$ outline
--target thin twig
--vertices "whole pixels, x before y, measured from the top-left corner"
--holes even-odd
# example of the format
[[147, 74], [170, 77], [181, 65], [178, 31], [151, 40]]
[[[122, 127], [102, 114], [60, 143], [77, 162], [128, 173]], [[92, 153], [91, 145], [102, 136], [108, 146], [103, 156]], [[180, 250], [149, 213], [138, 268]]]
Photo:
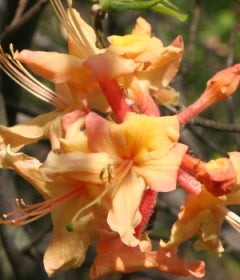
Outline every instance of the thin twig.
[[191, 69], [193, 64], [195, 49], [196, 43], [197, 31], [199, 23], [201, 11], [201, 0], [195, 0], [194, 3], [193, 12], [192, 21], [190, 25], [189, 35], [189, 39], [188, 44], [186, 48], [186, 57], [185, 64], [183, 70], [183, 74], [186, 75]]
[[[14, 33], [15, 32], [22, 26], [40, 12], [40, 10], [50, 1], [48, 0], [41, 0], [37, 1], [35, 5], [34, 5], [26, 12], [19, 17], [17, 14], [17, 11], [16, 13], [13, 20], [5, 29], [0, 36], [0, 41], [3, 41], [10, 33]], [[18, 12], [19, 13], [22, 11]], [[21, 8], [22, 10], [22, 7]]]
[[186, 126], [199, 140], [200, 141], [207, 145], [208, 147], [217, 152], [223, 155], [223, 156], [227, 156], [227, 152], [214, 143], [210, 141], [211, 140], [205, 138], [202, 134], [202, 133], [197, 132], [192, 126], [187, 124]]
[[229, 51], [226, 62], [226, 67], [228, 67], [232, 65], [234, 60], [234, 52], [235, 44], [238, 33], [240, 30], [240, 17], [232, 30], [231, 34], [230, 34], [228, 46], [229, 47]]
[[16, 12], [11, 22], [9, 27], [14, 26], [16, 24], [17, 24], [24, 12], [24, 10], [25, 10], [29, 0], [19, 0], [19, 2], [18, 6], [16, 10]]
[[192, 125], [194, 125], [199, 126], [213, 130], [221, 132], [236, 133], [240, 133], [240, 126], [235, 124], [223, 123], [221, 123], [211, 120], [200, 117], [196, 117], [196, 118], [192, 120], [187, 124]]

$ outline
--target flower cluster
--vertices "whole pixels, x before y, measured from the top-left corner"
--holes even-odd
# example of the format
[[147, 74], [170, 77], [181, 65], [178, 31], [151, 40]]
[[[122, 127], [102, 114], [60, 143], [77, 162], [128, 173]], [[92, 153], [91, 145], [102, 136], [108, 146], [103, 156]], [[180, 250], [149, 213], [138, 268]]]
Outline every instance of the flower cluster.
[[[196, 235], [200, 238], [195, 243], [196, 248], [206, 249], [220, 255], [223, 250], [219, 237], [221, 226], [225, 218], [239, 231], [239, 221], [237, 216], [225, 207], [240, 203], [240, 155], [237, 151], [229, 153], [229, 157], [207, 162], [191, 157], [185, 144], [179, 143], [180, 130], [183, 125], [210, 105], [233, 94], [239, 85], [240, 65], [235, 65], [216, 74], [207, 84], [206, 90], [196, 102], [176, 115], [170, 116], [160, 116], [158, 104], [176, 104], [179, 95], [169, 85], [178, 70], [184, 49], [182, 38], [178, 37], [168, 46], [164, 46], [158, 38], [151, 36], [151, 26], [142, 18], [138, 18], [132, 33], [124, 36], [112, 36], [108, 38], [109, 46], [102, 49], [96, 48], [96, 38], [94, 30], [83, 20], [78, 12], [70, 6], [65, 10], [59, 0], [51, 0], [52, 5], [68, 33], [68, 54], [25, 50], [20, 52], [11, 50], [11, 55], [0, 52], [0, 68], [34, 95], [55, 106], [55, 111], [38, 116], [27, 122], [10, 127], [0, 126], [0, 164], [2, 168], [14, 169], [42, 195], [44, 201], [37, 204], [26, 204], [23, 199], [16, 200], [16, 210], [3, 215], [0, 223], [10, 225], [24, 225], [50, 213], [53, 225], [53, 237], [44, 254], [44, 265], [49, 277], [58, 270], [64, 270], [74, 267], [78, 267], [83, 263], [89, 245], [95, 242], [97, 254], [91, 269], [91, 278], [95, 279], [103, 275], [114, 272], [130, 272], [146, 268], [153, 268], [163, 272], [187, 276], [203, 277], [205, 264], [201, 261], [187, 262], [177, 257], [179, 244]], [[174, 191], [178, 184], [188, 191], [185, 204], [181, 208], [178, 219], [174, 225], [168, 242], [159, 241], [159, 248], [153, 248], [150, 239], [144, 229], [152, 213], [158, 193]], [[26, 145], [37, 142], [42, 139], [49, 139], [52, 148], [43, 162], [20, 151]], [[47, 88], [36, 80], [24, 66], [24, 64], [35, 73], [54, 83], [54, 91]]]

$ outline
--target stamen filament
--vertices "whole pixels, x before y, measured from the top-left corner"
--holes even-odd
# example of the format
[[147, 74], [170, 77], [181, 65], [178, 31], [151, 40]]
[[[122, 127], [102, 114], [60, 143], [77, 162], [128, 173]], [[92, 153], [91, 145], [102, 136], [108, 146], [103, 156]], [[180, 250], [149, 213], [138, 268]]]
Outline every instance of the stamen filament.
[[74, 216], [70, 224], [69, 223], [66, 227], [68, 231], [72, 231], [74, 230], [74, 226], [73, 226], [84, 211], [85, 211], [91, 207], [95, 205], [99, 202], [100, 202], [103, 197], [113, 188], [113, 186], [107, 185], [104, 191], [103, 191], [93, 200], [84, 207], [79, 210]]
[[60, 21], [64, 26], [69, 33], [73, 38], [76, 44], [79, 48], [84, 48], [84, 52], [89, 56], [94, 54], [95, 53], [93, 49], [82, 30], [78, 23], [78, 22], [73, 12], [72, 5], [71, 1], [67, 1], [68, 8], [71, 16], [72, 20], [73, 21], [69, 20], [67, 13], [63, 6], [61, 1], [59, 0], [50, 0], [51, 4], [54, 10]]
[[236, 214], [225, 207], [226, 206], [221, 205], [217, 205], [213, 208], [221, 215], [224, 216], [225, 220], [236, 230], [239, 232], [240, 232], [240, 217]]
[[[86, 210], [100, 202], [103, 197], [108, 193], [114, 189], [118, 190], [117, 189], [118, 187], [127, 175], [127, 174], [132, 167], [133, 163], [129, 160], [130, 161], [124, 161], [122, 165], [118, 167], [116, 172], [119, 174], [115, 177], [115, 176], [116, 175], [112, 174], [113, 166], [109, 165], [108, 164], [107, 169], [102, 169], [99, 175], [99, 177], [103, 182], [104, 178], [104, 173], [107, 172], [107, 181], [108, 181], [105, 185], [105, 190], [102, 191], [97, 197], [84, 207], [79, 210], [74, 216], [70, 224], [67, 225], [66, 229], [70, 232], [74, 230], [74, 225], [82, 214]], [[115, 178], [118, 177], [118, 179], [119, 180], [115, 180]]]
[[33, 204], [26, 204], [23, 199], [16, 199], [16, 210], [2, 215], [2, 219], [0, 219], [0, 224], [15, 225], [24, 225], [36, 220], [42, 217], [51, 212], [58, 207], [63, 203], [71, 199], [76, 196], [78, 196], [85, 191], [84, 187], [85, 185], [84, 184], [80, 184], [80, 185], [61, 195], [56, 197], [39, 203]]
[[14, 59], [13, 47], [14, 46], [10, 45], [10, 49], [12, 56], [5, 53], [0, 45], [0, 68], [13, 80], [23, 88], [33, 95], [46, 102], [49, 103], [58, 108], [62, 108], [67, 107], [68, 103], [63, 97], [59, 95], [55, 92], [51, 90], [41, 83], [24, 68], [22, 64]]

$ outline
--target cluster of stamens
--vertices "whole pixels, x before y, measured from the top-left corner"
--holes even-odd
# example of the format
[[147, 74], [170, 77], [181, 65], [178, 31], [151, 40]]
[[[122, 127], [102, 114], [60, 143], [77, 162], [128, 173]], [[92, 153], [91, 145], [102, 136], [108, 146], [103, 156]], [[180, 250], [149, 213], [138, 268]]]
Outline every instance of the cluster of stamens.
[[63, 108], [67, 106], [68, 102], [61, 96], [52, 90], [47, 87], [36, 79], [19, 61], [15, 59], [16, 53], [13, 48], [13, 44], [10, 44], [9, 49], [11, 54], [6, 54], [0, 45], [0, 68], [13, 80], [23, 88], [33, 95], [46, 102], [49, 103], [58, 108]]
[[76, 187], [63, 194], [56, 197], [39, 203], [31, 204], [27, 204], [22, 198], [18, 199], [15, 200], [15, 202], [16, 210], [2, 215], [2, 219], [0, 219], [0, 223], [10, 225], [24, 225], [32, 222], [46, 215], [51, 212], [62, 204], [62, 203], [67, 201], [79, 195], [84, 192], [84, 189], [83, 184], [78, 184], [80, 185]]

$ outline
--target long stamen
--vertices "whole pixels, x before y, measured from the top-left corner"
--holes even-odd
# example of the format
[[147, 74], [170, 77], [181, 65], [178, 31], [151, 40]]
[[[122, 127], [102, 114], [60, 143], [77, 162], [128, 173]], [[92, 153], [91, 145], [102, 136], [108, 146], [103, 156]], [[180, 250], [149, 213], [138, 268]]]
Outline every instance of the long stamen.
[[23, 199], [16, 199], [16, 210], [5, 214], [4, 213], [1, 220], [0, 218], [0, 224], [13, 225], [24, 225], [36, 220], [42, 217], [51, 212], [58, 207], [63, 203], [84, 192], [84, 184], [80, 184], [75, 188], [61, 195], [51, 199], [47, 200], [46, 201], [34, 204], [26, 204]]
[[70, 16], [71, 16], [71, 20], [70, 20], [66, 11], [60, 0], [51, 0], [51, 4], [54, 10], [60, 21], [64, 26], [69, 33], [73, 38], [76, 44], [79, 48], [84, 48], [86, 54], [89, 56], [95, 53], [92, 47], [78, 23], [72, 8], [72, 4], [71, 1], [67, 1], [68, 8]]
[[66, 226], [67, 231], [72, 232], [74, 229], [74, 225], [84, 212], [101, 201], [108, 193], [114, 191], [114, 189], [118, 190], [117, 189], [121, 182], [125, 177], [127, 173], [128, 173], [132, 166], [132, 161], [126, 161], [120, 166], [119, 166], [117, 171], [119, 176], [115, 176], [113, 172], [113, 166], [109, 165], [106, 168], [102, 169], [99, 175], [99, 177], [104, 183], [104, 178], [106, 174], [107, 176], [107, 181], [105, 184], [105, 189], [94, 199], [84, 207], [79, 210], [74, 216], [71, 222], [71, 223]]
[[74, 216], [70, 224], [66, 225], [66, 230], [70, 232], [72, 232], [74, 229], [74, 225], [82, 214], [83, 213], [90, 208], [95, 205], [102, 200], [105, 195], [114, 187], [109, 185], [108, 185], [105, 190], [101, 192], [98, 196], [84, 207], [79, 210]]
[[33, 95], [46, 102], [49, 103], [58, 108], [63, 108], [67, 106], [68, 102], [62, 97], [42, 84], [27, 71], [20, 62], [14, 59], [14, 52], [13, 47], [11, 44], [10, 47], [11, 55], [5, 53], [0, 45], [0, 68], [13, 80], [23, 88]]
[[239, 232], [240, 232], [240, 217], [236, 214], [225, 207], [226, 206], [221, 205], [217, 205], [213, 208], [221, 215], [224, 216], [225, 220], [236, 230]]

